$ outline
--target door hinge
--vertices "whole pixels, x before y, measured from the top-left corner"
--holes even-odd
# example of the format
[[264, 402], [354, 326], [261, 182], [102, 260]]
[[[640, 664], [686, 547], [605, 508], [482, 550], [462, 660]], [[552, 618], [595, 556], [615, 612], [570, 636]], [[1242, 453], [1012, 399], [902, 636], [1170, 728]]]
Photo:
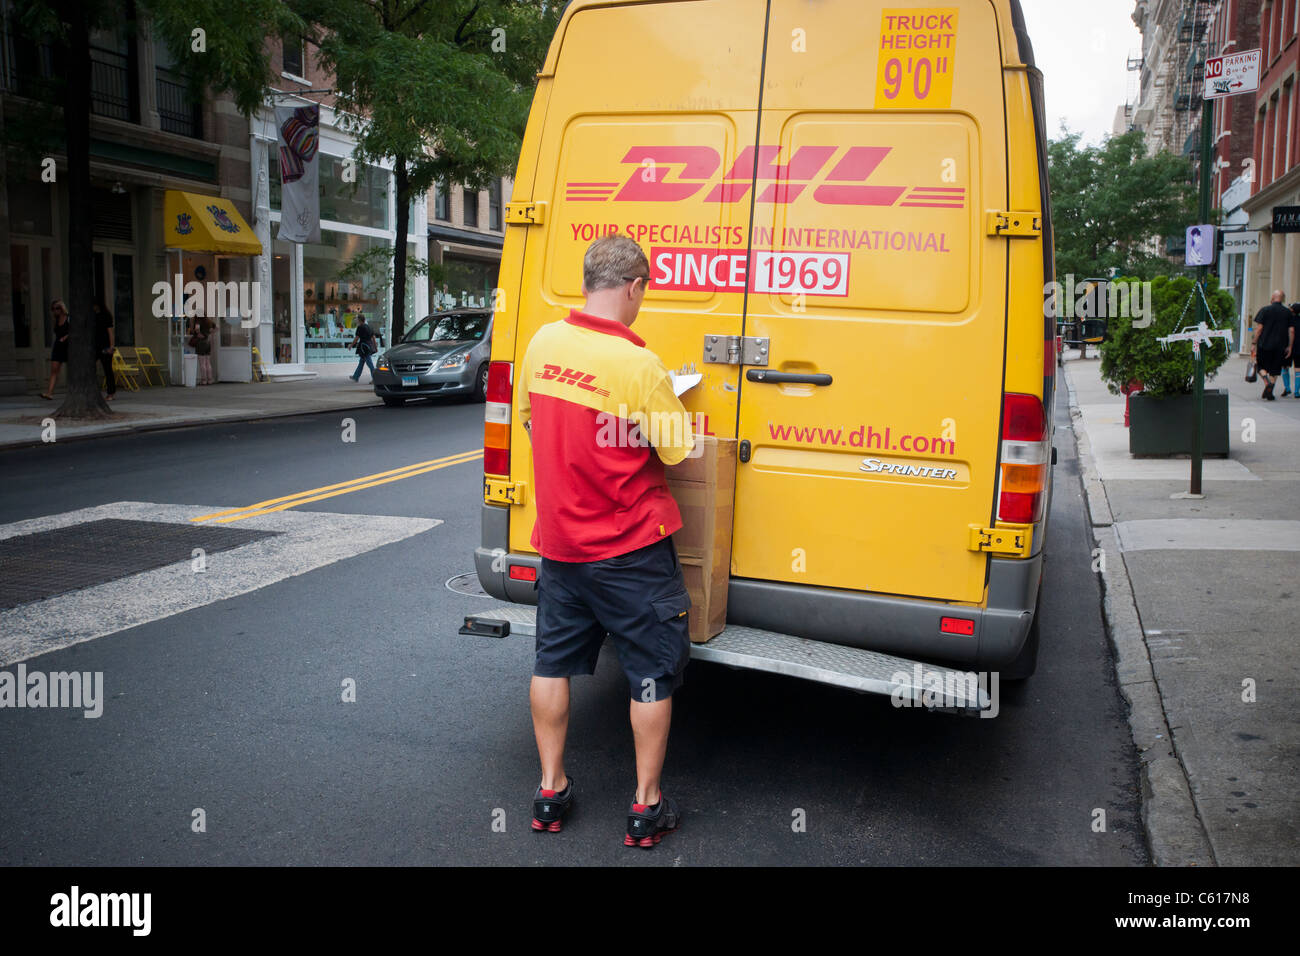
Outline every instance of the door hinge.
[[763, 337], [709, 334], [704, 337], [703, 361], [707, 363], [740, 365], [768, 366], [769, 338]]
[[969, 550], [1018, 557], [1028, 557], [1031, 551], [1032, 537], [1032, 526], [1028, 525], [987, 528], [975, 525], [970, 525]]
[[514, 201], [506, 204], [505, 213], [505, 221], [506, 225], [515, 224], [542, 224], [545, 220], [546, 203], [542, 201]]
[[507, 479], [484, 477], [484, 498], [486, 503], [521, 505], [525, 503], [525, 492], [526, 484], [522, 482], [513, 482]]
[[1040, 212], [1026, 211], [990, 211], [987, 215], [987, 235], [1014, 237], [1042, 237], [1042, 216]]

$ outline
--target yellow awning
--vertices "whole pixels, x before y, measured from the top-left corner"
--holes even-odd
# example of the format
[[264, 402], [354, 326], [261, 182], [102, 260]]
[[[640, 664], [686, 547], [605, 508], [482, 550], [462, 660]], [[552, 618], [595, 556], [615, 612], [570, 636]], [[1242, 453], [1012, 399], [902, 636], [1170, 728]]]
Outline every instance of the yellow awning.
[[193, 251], [223, 253], [242, 255], [261, 255], [262, 245], [230, 200], [175, 190], [168, 190], [165, 195], [164, 216], [164, 243], [166, 247]]

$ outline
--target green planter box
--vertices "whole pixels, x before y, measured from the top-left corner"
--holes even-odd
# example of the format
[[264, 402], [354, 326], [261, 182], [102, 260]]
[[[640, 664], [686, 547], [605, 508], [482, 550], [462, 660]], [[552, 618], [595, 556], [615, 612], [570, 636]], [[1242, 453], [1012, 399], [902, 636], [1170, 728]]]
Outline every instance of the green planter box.
[[[1133, 456], [1162, 456], [1191, 455], [1194, 437], [1195, 395], [1187, 395], [1153, 398], [1139, 392], [1130, 397], [1129, 449]], [[1220, 389], [1206, 389], [1204, 393], [1204, 409], [1203, 454], [1207, 456], [1228, 457], [1229, 447], [1228, 392]]]

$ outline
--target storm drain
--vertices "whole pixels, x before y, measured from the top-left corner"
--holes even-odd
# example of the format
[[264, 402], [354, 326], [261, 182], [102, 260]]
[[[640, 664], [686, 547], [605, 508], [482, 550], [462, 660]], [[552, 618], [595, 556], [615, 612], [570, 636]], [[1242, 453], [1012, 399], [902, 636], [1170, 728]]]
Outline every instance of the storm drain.
[[482, 587], [476, 573], [470, 572], [453, 577], [446, 582], [446, 587], [453, 592], [482, 597], [490, 597]]
[[78, 590], [111, 582], [131, 575], [192, 559], [194, 549], [202, 549], [205, 555], [226, 551], [280, 532], [118, 519], [104, 519], [0, 540], [0, 609], [8, 609]]

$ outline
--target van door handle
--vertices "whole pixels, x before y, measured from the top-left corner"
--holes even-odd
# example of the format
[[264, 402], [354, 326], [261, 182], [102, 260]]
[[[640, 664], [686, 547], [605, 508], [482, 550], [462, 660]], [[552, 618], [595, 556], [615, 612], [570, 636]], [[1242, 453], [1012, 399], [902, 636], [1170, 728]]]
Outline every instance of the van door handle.
[[807, 384], [825, 386], [832, 384], [832, 375], [825, 373], [794, 373], [755, 368], [746, 371], [746, 380], [757, 383], [792, 384]]

